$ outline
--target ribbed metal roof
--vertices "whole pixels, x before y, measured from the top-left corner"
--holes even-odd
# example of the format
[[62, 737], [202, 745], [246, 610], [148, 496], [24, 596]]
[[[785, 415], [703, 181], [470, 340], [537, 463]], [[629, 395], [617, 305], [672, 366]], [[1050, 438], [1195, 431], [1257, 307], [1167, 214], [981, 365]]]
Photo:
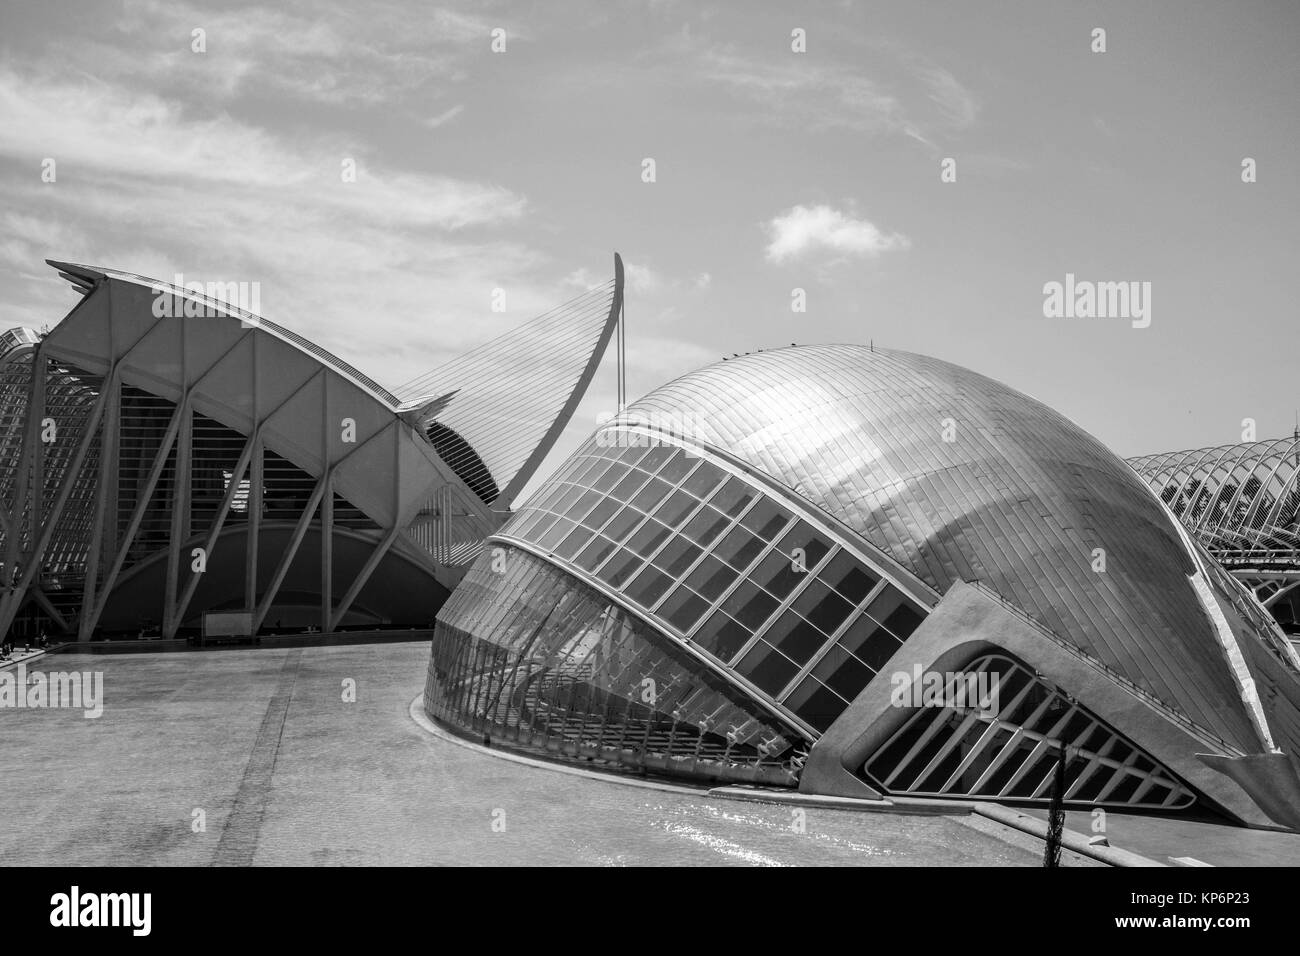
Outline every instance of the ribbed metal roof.
[[[719, 363], [677, 379], [628, 407], [627, 417], [687, 424], [694, 438], [730, 452], [781, 481], [894, 557], [941, 593], [957, 580], [982, 582], [1068, 642], [1227, 741], [1249, 752], [1260, 748], [1209, 619], [1187, 577], [1196, 568], [1170, 516], [1123, 460], [1066, 418], [1028, 396], [970, 370], [925, 356], [848, 344], [766, 350]], [[1105, 550], [1105, 573], [1092, 570], [1097, 547]]]

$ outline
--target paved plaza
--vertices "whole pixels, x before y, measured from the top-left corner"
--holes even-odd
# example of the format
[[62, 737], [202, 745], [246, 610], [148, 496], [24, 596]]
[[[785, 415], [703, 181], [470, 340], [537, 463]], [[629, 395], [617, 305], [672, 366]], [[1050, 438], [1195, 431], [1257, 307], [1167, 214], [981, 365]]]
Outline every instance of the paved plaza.
[[[0, 799], [6, 823], [0, 830], [0, 864], [202, 865], [1040, 865], [1040, 841], [975, 815], [911, 815], [808, 808], [802, 834], [789, 807], [738, 801], [692, 792], [650, 789], [523, 765], [431, 735], [412, 720], [408, 706], [422, 687], [429, 647], [423, 643], [134, 655], [49, 655], [29, 665], [30, 671], [103, 671], [103, 715], [90, 720], [74, 709], [0, 709]], [[1096, 865], [1067, 852], [1066, 865]], [[343, 698], [355, 681], [355, 703]]]

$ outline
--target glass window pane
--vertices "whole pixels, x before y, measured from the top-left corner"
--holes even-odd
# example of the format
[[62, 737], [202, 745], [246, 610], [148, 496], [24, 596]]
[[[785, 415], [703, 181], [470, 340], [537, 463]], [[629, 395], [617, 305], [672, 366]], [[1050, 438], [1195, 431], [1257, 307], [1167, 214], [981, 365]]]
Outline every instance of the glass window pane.
[[599, 530], [616, 510], [620, 509], [621, 503], [608, 498], [601, 501], [583, 520], [583, 524], [594, 530]]
[[687, 578], [686, 583], [711, 603], [715, 602], [737, 577], [736, 571], [711, 556], [706, 556]]
[[785, 687], [798, 671], [798, 666], [760, 639], [745, 654], [736, 666], [737, 670], [770, 695], [775, 696]]
[[651, 608], [668, 589], [674, 583], [672, 578], [666, 575], [651, 565], [647, 565], [641, 571], [626, 587], [625, 592], [630, 598], [647, 608]]
[[566, 517], [576, 520], [580, 520], [597, 504], [601, 501], [603, 496], [593, 491], [586, 491], [566, 512]]
[[702, 547], [708, 547], [729, 523], [731, 519], [706, 504], [687, 522], [682, 532]]
[[586, 490], [576, 485], [570, 485], [549, 510], [557, 514], [566, 514], [568, 510], [572, 505]]
[[740, 513], [749, 502], [756, 496], [756, 492], [742, 481], [733, 476], [728, 478], [726, 482], [714, 495], [710, 500], [711, 504], [733, 517]]
[[593, 486], [596, 490], [607, 492], [631, 470], [621, 463], [614, 463], [594, 482]]
[[667, 483], [657, 478], [653, 478], [632, 498], [632, 503], [641, 510], [648, 513], [665, 498], [669, 495], [672, 489]]
[[615, 448], [607, 449], [604, 453], [617, 456], [620, 461], [628, 466], [637, 465], [650, 449], [652, 440], [646, 436], [638, 433], [624, 432], [619, 435], [619, 445]]
[[839, 645], [830, 648], [825, 656], [818, 662], [811, 674], [849, 701], [852, 701], [869, 682], [874, 672]]
[[859, 658], [874, 671], [878, 672], [901, 645], [900, 641], [865, 614], [859, 616], [837, 642]]
[[640, 565], [642, 559], [633, 553], [620, 548], [599, 571], [599, 577], [614, 587], [621, 587], [632, 575]]
[[895, 636], [905, 640], [917, 628], [923, 619], [922, 615], [911, 606], [903, 603], [882, 622]]
[[583, 478], [583, 484], [592, 489], [596, 489], [605, 476], [611, 469], [625, 471], [625, 467], [620, 465], [613, 461], [608, 459], [603, 459], [598, 466], [586, 472]]
[[741, 524], [753, 532], [764, 541], [769, 541], [786, 525], [788, 518], [782, 509], [769, 499], [761, 498], [741, 519]]
[[652, 444], [647, 450], [643, 458], [637, 462], [637, 467], [652, 472], [657, 471], [677, 449], [673, 446], [661, 444]]
[[617, 541], [621, 541], [642, 518], [640, 513], [630, 508], [624, 508], [605, 528], [603, 533]]
[[571, 482], [565, 482], [558, 485], [559, 491], [547, 504], [547, 509], [558, 512], [567, 507], [586, 490], [581, 486]]
[[764, 639], [776, 646], [786, 655], [802, 666], [826, 643], [827, 639], [825, 635], [791, 610], [787, 610], [763, 635]]
[[791, 530], [783, 536], [778, 547], [785, 555], [792, 556], [795, 548], [803, 549], [806, 568], [811, 571], [815, 568], [830, 550], [830, 542], [803, 520], [799, 520]]
[[554, 474], [551, 480], [554, 483], [569, 481], [571, 477], [587, 464], [587, 458], [581, 452], [577, 453], [558, 470]]
[[553, 515], [548, 513], [544, 514], [540, 514], [536, 523], [529, 530], [525, 539], [535, 542], [539, 541], [545, 533], [557, 520], [562, 520]]
[[592, 467], [582, 473], [581, 483], [593, 489], [597, 483], [610, 468], [614, 466], [615, 460], [609, 456], [592, 459]]
[[693, 495], [701, 499], [706, 498], [721, 481], [724, 476], [723, 472], [708, 462], [701, 460], [697, 468], [684, 483], [682, 487]]
[[534, 510], [530, 507], [526, 507], [515, 514], [502, 526], [501, 533], [521, 537], [526, 537], [530, 528], [535, 525], [541, 513]]
[[671, 459], [659, 470], [659, 476], [670, 483], [677, 484], [688, 474], [697, 459], [679, 448]]
[[540, 547], [549, 551], [573, 529], [574, 522], [566, 518], [560, 518], [537, 542]]
[[703, 551], [684, 537], [676, 537], [668, 543], [655, 559], [655, 564], [670, 574], [676, 579], [680, 579]]
[[792, 559], [786, 553], [776, 550], [765, 556], [751, 576], [767, 590], [780, 599], [786, 598], [805, 577], [807, 572], [794, 571]]
[[824, 733], [847, 706], [847, 702], [829, 689], [823, 686], [811, 677], [805, 677], [783, 703], [802, 718]]
[[628, 501], [646, 479], [645, 473], [633, 470], [620, 480], [611, 493], [616, 498], [622, 501]]
[[614, 542], [599, 534], [579, 554], [576, 563], [588, 571], [594, 570], [615, 547]]
[[553, 479], [549, 483], [529, 498], [525, 505], [526, 508], [544, 509], [559, 498], [569, 486]]
[[577, 526], [572, 531], [561, 543], [554, 548], [554, 554], [565, 559], [572, 559], [592, 537], [592, 531], [582, 526]]
[[758, 630], [778, 607], [778, 601], [759, 588], [752, 582], [747, 580], [741, 583], [724, 602], [723, 608], [734, 617], [752, 630]]
[[685, 586], [679, 585], [664, 601], [656, 611], [657, 615], [667, 620], [681, 631], [689, 631], [708, 608], [708, 603]]
[[724, 662], [729, 662], [751, 637], [750, 631], [721, 611], [715, 611], [692, 637], [692, 641]]
[[547, 511], [531, 511], [523, 525], [521, 525], [517, 532], [521, 537], [532, 538], [542, 532], [552, 524], [556, 517]]
[[667, 527], [652, 519], [647, 519], [643, 525], [632, 535], [627, 546], [642, 556], [647, 557], [656, 549], [671, 532]]
[[763, 549], [765, 543], [741, 527], [735, 526], [715, 548], [715, 553], [734, 567], [743, 571]]
[[587, 476], [597, 474], [607, 466], [608, 462], [602, 459], [596, 458], [588, 458], [583, 461], [582, 466], [577, 469], [569, 480], [575, 484], [580, 485], [584, 484]]
[[853, 555], [846, 551], [840, 550], [818, 576], [856, 606], [865, 599], [879, 580], [878, 576], [861, 565]]
[[812, 580], [796, 598], [793, 606], [801, 615], [827, 634], [833, 633], [845, 620], [853, 610], [853, 606], [818, 580]]
[[667, 500], [663, 502], [655, 513], [655, 517], [667, 524], [676, 528], [682, 522], [688, 513], [698, 505], [696, 500], [684, 492], [679, 490], [673, 493]]

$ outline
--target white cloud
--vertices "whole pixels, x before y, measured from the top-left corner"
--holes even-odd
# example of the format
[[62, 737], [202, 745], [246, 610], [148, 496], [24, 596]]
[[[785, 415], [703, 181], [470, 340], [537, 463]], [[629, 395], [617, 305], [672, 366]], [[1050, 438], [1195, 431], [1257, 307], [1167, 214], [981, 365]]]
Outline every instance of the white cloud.
[[949, 124], [955, 128], [964, 129], [974, 125], [978, 114], [979, 106], [974, 96], [947, 70], [932, 66], [926, 66], [919, 69], [920, 76], [929, 90], [929, 97], [936, 105]]
[[626, 283], [629, 291], [642, 294], [650, 293], [659, 289], [663, 284], [662, 277], [649, 266], [632, 263], [625, 265]]
[[456, 105], [445, 111], [424, 121], [423, 125], [430, 128], [437, 128], [454, 119], [462, 113], [464, 109], [464, 105]]
[[[625, 283], [627, 291], [640, 294], [646, 294], [658, 291], [668, 285], [660, 274], [648, 266], [635, 263], [625, 263]], [[584, 267], [576, 270], [564, 278], [563, 284], [568, 287], [585, 291], [595, 288], [608, 280], [608, 276], [596, 274]]]
[[608, 281], [608, 277], [595, 275], [587, 267], [581, 267], [565, 277], [562, 284], [566, 287], [586, 291], [594, 290]]
[[[61, 82], [49, 76], [37, 79], [0, 68], [0, 124], [12, 132], [0, 140], [0, 155], [31, 163], [32, 156], [55, 158], [60, 181], [96, 179], [102, 186], [166, 190], [172, 183], [232, 190], [234, 203], [252, 198], [275, 205], [293, 200], [318, 205], [324, 211], [393, 223], [451, 228], [517, 218], [524, 212], [524, 199], [506, 189], [442, 176], [395, 171], [369, 161], [359, 144], [331, 137], [287, 139], [224, 114], [210, 119], [190, 118], [178, 103], [153, 95], [134, 94], [121, 87], [100, 83], [88, 87]], [[355, 160], [358, 171], [356, 182], [344, 183], [341, 174], [344, 159]], [[115, 197], [97, 192], [91, 202], [112, 203]]]
[[727, 90], [756, 107], [745, 114], [750, 121], [796, 127], [802, 131], [845, 129], [870, 133], [904, 135], [932, 147], [937, 136], [973, 126], [978, 116], [978, 100], [952, 73], [911, 50], [883, 40], [870, 41], [854, 57], [821, 51], [817, 56], [760, 57], [723, 40], [693, 35], [686, 30], [665, 43], [650, 68], [659, 70], [667, 82], [698, 78]]
[[[282, 0], [274, 6], [241, 5], [224, 9], [158, 0], [126, 0], [117, 36], [68, 40], [65, 55], [70, 62], [96, 64], [96, 74], [103, 79], [137, 79], [151, 85], [228, 98], [249, 94], [261, 97], [271, 92], [320, 103], [370, 105], [389, 101], [396, 95], [426, 88], [431, 80], [455, 83], [466, 78], [465, 65], [488, 44], [491, 23], [472, 15], [440, 7], [422, 7], [417, 14], [386, 0], [375, 0], [364, 5], [326, 0]], [[206, 53], [191, 50], [191, 30], [205, 30]]]
[[[388, 384], [396, 384], [553, 306], [567, 297], [554, 281], [548, 257], [498, 231], [502, 225], [514, 230], [528, 209], [524, 197], [501, 185], [391, 167], [368, 147], [330, 133], [258, 125], [225, 111], [204, 114], [180, 100], [140, 92], [120, 81], [92, 80], [38, 61], [0, 71], [0, 189], [4, 199], [0, 264], [5, 321], [54, 325], [72, 305], [67, 288], [41, 262], [45, 257], [91, 263], [169, 280], [176, 272], [196, 281], [258, 281], [263, 314], [307, 336]], [[509, 313], [491, 312], [491, 290], [508, 288]], [[357, 158], [358, 182], [342, 181], [340, 160], [347, 155]], [[41, 182], [41, 158], [57, 159], [57, 181]]]
[[799, 122], [802, 127], [819, 129], [842, 128], [870, 131], [899, 130], [905, 125], [903, 106], [898, 99], [856, 68], [848, 69], [829, 63], [807, 64], [797, 57], [793, 62], [756, 61], [720, 49], [711, 49], [703, 54], [703, 76], [762, 104], [765, 114], [772, 119], [783, 118]]
[[711, 274], [707, 272], [701, 272], [696, 278], [695, 283], [695, 287], [700, 290], [708, 289], [711, 286], [712, 280]]
[[843, 256], [875, 257], [885, 252], [910, 248], [910, 239], [895, 233], [886, 233], [869, 221], [853, 218], [826, 205], [807, 206], [797, 205], [785, 213], [777, 216], [765, 224], [770, 240], [765, 253], [769, 260], [777, 264], [813, 251], [828, 251]]

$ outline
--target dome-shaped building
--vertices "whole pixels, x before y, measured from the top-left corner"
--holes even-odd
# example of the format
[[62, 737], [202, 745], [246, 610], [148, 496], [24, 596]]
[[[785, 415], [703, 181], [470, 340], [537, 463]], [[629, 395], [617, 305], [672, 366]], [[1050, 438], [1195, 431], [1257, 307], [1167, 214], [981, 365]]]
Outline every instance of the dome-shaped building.
[[1294, 754], [1300, 739], [1300, 659], [1262, 607], [1209, 557], [1130, 467], [1072, 422], [1033, 399], [969, 370], [916, 354], [832, 344], [759, 352], [709, 366], [651, 392], [597, 431], [497, 533], [439, 614], [425, 696], [429, 716], [492, 743], [569, 760], [709, 781], [749, 782], [844, 796], [904, 795], [1046, 803], [1064, 746], [1067, 804], [1220, 815], [1253, 825], [1293, 824], [1300, 794]]

